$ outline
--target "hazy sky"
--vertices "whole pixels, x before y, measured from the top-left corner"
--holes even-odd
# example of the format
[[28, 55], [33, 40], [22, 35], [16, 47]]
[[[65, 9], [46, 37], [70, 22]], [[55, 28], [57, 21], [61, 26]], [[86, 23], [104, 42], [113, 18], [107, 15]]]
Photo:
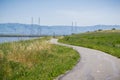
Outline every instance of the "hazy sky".
[[0, 23], [25, 23], [30, 24], [31, 22], [31, 17], [33, 17], [33, 23], [36, 24], [38, 23], [38, 19], [40, 16], [41, 20], [41, 25], [71, 25], [72, 21], [75, 22], [77, 22], [77, 25], [81, 26], [82, 25], [88, 25], [105, 24], [109, 24], [107, 25], [115, 24], [119, 24], [120, 26], [120, 0], [0, 0]]

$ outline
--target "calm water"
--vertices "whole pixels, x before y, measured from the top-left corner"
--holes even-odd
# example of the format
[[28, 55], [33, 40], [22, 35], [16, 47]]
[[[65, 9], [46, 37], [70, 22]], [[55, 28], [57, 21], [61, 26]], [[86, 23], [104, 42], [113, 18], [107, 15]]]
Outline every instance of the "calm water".
[[0, 37], [0, 43], [9, 42], [17, 41], [22, 40], [35, 39], [31, 37]]

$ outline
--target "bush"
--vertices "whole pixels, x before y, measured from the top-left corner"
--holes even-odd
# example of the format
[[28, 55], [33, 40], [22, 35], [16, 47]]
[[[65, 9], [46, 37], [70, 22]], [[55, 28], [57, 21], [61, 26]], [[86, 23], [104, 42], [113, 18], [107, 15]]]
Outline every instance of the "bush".
[[98, 31], [102, 31], [102, 29], [98, 29]]
[[112, 30], [116, 30], [116, 28], [112, 28]]

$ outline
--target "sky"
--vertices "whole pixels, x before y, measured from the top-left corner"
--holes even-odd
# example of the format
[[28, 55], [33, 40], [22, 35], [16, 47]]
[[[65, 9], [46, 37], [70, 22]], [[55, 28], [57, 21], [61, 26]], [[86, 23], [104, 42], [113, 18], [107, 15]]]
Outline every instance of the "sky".
[[39, 22], [38, 20], [40, 16], [40, 24], [43, 25], [72, 25], [72, 21], [74, 26], [76, 22], [77, 27], [78, 26], [82, 26], [95, 25], [101, 24], [110, 25], [120, 25], [120, 0], [0, 0], [0, 23], [16, 23], [31, 24], [31, 19], [33, 16], [33, 22], [34, 24], [38, 24]]

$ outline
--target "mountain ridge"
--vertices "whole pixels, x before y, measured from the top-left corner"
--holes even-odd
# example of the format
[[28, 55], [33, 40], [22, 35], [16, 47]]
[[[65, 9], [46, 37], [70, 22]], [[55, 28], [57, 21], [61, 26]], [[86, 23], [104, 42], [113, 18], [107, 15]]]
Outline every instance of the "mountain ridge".
[[63, 25], [53, 26], [40, 25], [34, 24], [29, 24], [13, 23], [0, 23], [0, 34], [18, 34], [27, 35], [25, 34], [29, 35], [31, 34], [38, 35], [36, 34], [43, 35], [54, 35], [52, 34], [61, 35], [69, 35], [73, 33], [81, 33], [90, 31], [94, 31], [99, 29], [104, 30], [109, 30], [113, 28], [118, 29], [120, 29], [120, 25], [101, 25], [85, 26], [61, 26]]

